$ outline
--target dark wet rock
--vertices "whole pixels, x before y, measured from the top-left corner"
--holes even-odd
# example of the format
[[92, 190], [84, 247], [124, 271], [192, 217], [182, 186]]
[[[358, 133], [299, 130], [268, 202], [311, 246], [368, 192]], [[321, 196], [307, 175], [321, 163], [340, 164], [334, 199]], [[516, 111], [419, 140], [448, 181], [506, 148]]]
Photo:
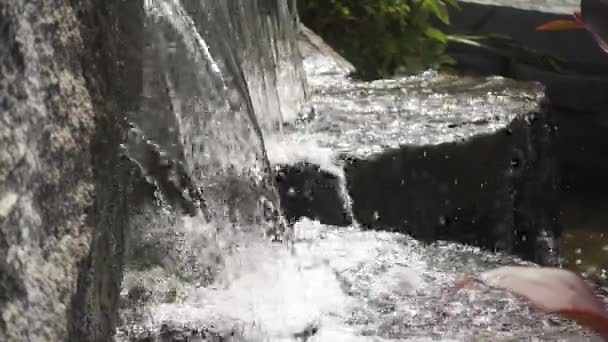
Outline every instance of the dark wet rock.
[[[608, 70], [608, 61], [589, 33], [584, 30], [576, 30], [560, 32], [543, 32], [534, 30], [537, 26], [552, 20], [570, 18], [575, 10], [580, 10], [580, 1], [572, 0], [559, 0], [555, 1], [539, 0], [524, 1], [516, 0], [464, 0], [459, 2], [459, 8], [450, 8], [450, 25], [444, 28], [450, 33], [478, 35], [497, 34], [506, 35], [525, 46], [535, 49], [542, 50], [571, 62], [575, 65], [588, 71]], [[516, 17], [517, 24], [513, 25]]]
[[324, 224], [340, 226], [352, 225], [352, 219], [345, 209], [345, 200], [340, 194], [340, 180], [338, 176], [323, 170], [317, 165], [306, 163], [299, 163], [294, 165], [277, 166], [277, 184], [281, 199], [281, 203], [284, 214], [289, 222], [293, 223], [303, 217], [314, 219]]
[[458, 61], [458, 67], [461, 71], [484, 75], [498, 75], [524, 81], [535, 81], [543, 83], [546, 87], [546, 94], [553, 108], [570, 111], [576, 113], [594, 111], [608, 106], [608, 101], [604, 95], [608, 87], [608, 67], [604, 70], [586, 70], [585, 66], [580, 67], [566, 62], [564, 71], [557, 71], [548, 66], [544, 67], [528, 63], [524, 60], [518, 60], [507, 55], [497, 53], [481, 48], [459, 43], [451, 43], [448, 53]]
[[[576, 112], [587, 111], [606, 107], [608, 103], [604, 95], [608, 87], [608, 61], [587, 30], [577, 30], [553, 32], [535, 31], [536, 27], [545, 22], [571, 16], [574, 10], [579, 10], [580, 1], [563, 0], [552, 2], [549, 6], [544, 0], [526, 1], [478, 0], [459, 1], [462, 9], [450, 11], [451, 25], [444, 28], [450, 33], [476, 35], [498, 34], [508, 36], [521, 46], [541, 51], [562, 58], [562, 71], [555, 71], [548, 62], [544, 67], [539, 65], [545, 62], [540, 58], [535, 61], [536, 65], [532, 65], [531, 59], [523, 59], [512, 56], [509, 51], [498, 52], [457, 42], [451, 42], [447, 52], [457, 60], [460, 69], [488, 75], [499, 75], [520, 80], [538, 81], [546, 85], [547, 95], [554, 107]], [[513, 25], [513, 18], [517, 18], [518, 25]]]
[[606, 158], [606, 136], [608, 132], [608, 107], [601, 110], [575, 113], [561, 110], [553, 110], [552, 114], [559, 129], [559, 136], [557, 142], [564, 191], [569, 192], [604, 195], [608, 190], [608, 158]]
[[124, 236], [128, 226], [130, 205], [143, 201], [137, 185], [140, 179], [134, 164], [122, 155], [121, 143], [126, 139], [126, 125], [124, 121], [124, 113], [138, 110], [141, 91], [141, 60], [143, 16], [142, 1], [123, 2], [118, 0], [100, 3], [93, 1], [84, 1], [74, 5], [81, 28], [85, 51], [81, 57], [83, 71], [96, 113], [96, 130], [91, 148], [95, 177], [94, 208], [86, 212], [94, 229], [94, 238], [87, 258], [80, 264], [81, 268], [78, 280], [78, 292], [71, 304], [70, 325], [70, 341], [105, 341], [114, 334], [123, 267]]
[[[562, 186], [568, 191], [587, 193], [605, 192], [608, 186], [605, 175], [608, 168], [608, 161], [604, 154], [604, 139], [606, 132], [605, 118], [608, 106], [608, 59], [586, 30], [577, 30], [553, 32], [538, 32], [533, 28], [547, 21], [569, 17], [573, 11], [581, 9], [579, 0], [544, 1], [465, 0], [460, 2], [461, 10], [451, 10], [451, 26], [444, 28], [451, 33], [480, 35], [489, 34], [507, 35], [525, 47], [541, 50], [562, 58], [564, 70], [559, 72], [526, 63], [501, 54], [459, 43], [451, 43], [448, 52], [457, 59], [462, 69], [488, 75], [496, 74], [517, 79], [538, 81], [546, 85], [546, 94], [551, 103], [549, 111], [559, 130], [558, 147], [560, 170], [563, 177]], [[518, 25], [513, 25], [513, 18], [517, 18]]]
[[[557, 250], [543, 250], [550, 247], [555, 248], [553, 239], [560, 235], [555, 220], [557, 213], [555, 167], [551, 162], [550, 142], [536, 140], [545, 139], [549, 133], [543, 122], [536, 130], [533, 123], [521, 118], [493, 134], [482, 134], [464, 141], [427, 146], [405, 145], [398, 149], [388, 150], [366, 159], [352, 159], [346, 168], [349, 192], [353, 198], [353, 210], [360, 223], [373, 228], [394, 229], [408, 233], [425, 241], [444, 240], [455, 241], [480, 246], [492, 250], [512, 252], [527, 259], [543, 263], [556, 264]], [[542, 234], [549, 234], [546, 241]], [[550, 246], [544, 245], [548, 239]]]
[[[557, 222], [557, 173], [553, 144], [554, 128], [543, 106], [543, 88], [534, 83], [524, 83], [498, 77], [476, 78], [426, 73], [418, 76], [365, 83], [345, 78], [344, 68], [332, 68], [330, 58], [316, 57], [304, 39], [305, 61], [316, 117], [292, 134], [305, 141], [307, 135], [341, 155], [346, 162], [345, 173], [355, 219], [366, 227], [404, 232], [426, 241], [442, 239], [467, 243], [493, 250], [507, 251], [542, 264], [556, 264], [558, 252], [557, 242], [560, 232]], [[315, 67], [319, 61], [326, 63]]]

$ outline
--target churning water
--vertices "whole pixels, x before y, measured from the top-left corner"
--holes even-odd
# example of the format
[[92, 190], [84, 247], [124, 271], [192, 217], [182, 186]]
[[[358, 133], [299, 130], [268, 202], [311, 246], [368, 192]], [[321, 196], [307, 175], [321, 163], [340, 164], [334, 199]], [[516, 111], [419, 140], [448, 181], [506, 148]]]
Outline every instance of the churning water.
[[[422, 244], [409, 237], [395, 233], [363, 231], [356, 227], [335, 228], [304, 219], [288, 230], [276, 214], [278, 199], [269, 163], [309, 160], [344, 179], [343, 172], [332, 151], [309, 142], [286, 140], [276, 131], [283, 121], [291, 121], [304, 98], [304, 77], [295, 44], [294, 5], [280, 0], [209, 1], [147, 0], [146, 46], [142, 111], [128, 116], [134, 131], [126, 146], [126, 154], [139, 164], [148, 181], [158, 186], [157, 198], [132, 217], [117, 341], [153, 340], [162, 333], [172, 334], [175, 341], [190, 335], [192, 341], [456, 341], [541, 340], [582, 336], [570, 323], [535, 312], [509, 295], [494, 291], [458, 291], [451, 285], [459, 275], [477, 273], [502, 264], [524, 263], [511, 257], [450, 243]], [[186, 208], [187, 215], [172, 209], [178, 203]], [[159, 166], [168, 169], [163, 173], [154, 172]], [[321, 59], [318, 69], [327, 67]]]

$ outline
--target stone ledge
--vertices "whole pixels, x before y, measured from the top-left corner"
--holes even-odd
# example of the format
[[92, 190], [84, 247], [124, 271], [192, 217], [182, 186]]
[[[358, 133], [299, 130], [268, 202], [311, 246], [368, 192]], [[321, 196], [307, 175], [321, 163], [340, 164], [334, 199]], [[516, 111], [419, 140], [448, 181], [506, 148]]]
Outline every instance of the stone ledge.
[[[557, 169], [554, 163], [553, 128], [541, 105], [543, 94], [537, 84], [517, 82], [500, 78], [465, 78], [430, 74], [396, 80], [367, 83], [349, 80], [340, 73], [316, 72], [310, 65], [307, 69], [312, 101], [317, 117], [289, 134], [295, 140], [314, 140], [322, 146], [330, 148], [346, 162], [344, 171], [353, 205], [354, 218], [367, 228], [395, 230], [409, 234], [426, 241], [442, 239], [463, 242], [489, 249], [506, 251], [543, 264], [556, 264], [558, 252], [555, 243], [560, 233], [557, 221]], [[295, 163], [290, 167], [283, 166], [283, 174], [311, 177], [308, 182], [295, 176], [281, 178], [282, 197], [286, 197], [285, 188], [297, 193], [319, 192], [334, 199], [331, 206], [321, 199], [325, 211], [335, 211], [324, 218], [318, 210], [299, 208], [297, 212], [286, 206], [287, 215], [293, 219], [303, 215], [308, 210], [315, 213], [311, 216], [329, 223], [343, 212], [343, 203], [326, 194], [330, 188], [336, 190], [335, 183], [318, 181], [324, 177], [315, 167]]]
[[[497, 74], [521, 80], [536, 80], [546, 85], [546, 93], [551, 103], [551, 117], [557, 124], [559, 133], [557, 141], [561, 172], [563, 176], [562, 186], [568, 191], [601, 192], [608, 188], [608, 182], [604, 176], [608, 166], [604, 153], [605, 147], [603, 142], [606, 131], [605, 117], [608, 110], [608, 59], [585, 30], [578, 30], [558, 32], [541, 32], [533, 30], [538, 24], [567, 16], [579, 7], [580, 1], [571, 0], [551, 1], [551, 6], [546, 6], [547, 0], [520, 1], [492, 0], [466, 0], [460, 2], [461, 10], [451, 10], [452, 25], [444, 28], [450, 33], [479, 34], [499, 33], [509, 35], [524, 46], [545, 51], [564, 59], [569, 73], [559, 73], [541, 69], [486, 50], [452, 42], [447, 52], [458, 61], [460, 68], [480, 74]], [[517, 25], [513, 25], [513, 19], [517, 17]]]
[[[458, 67], [461, 71], [484, 75], [498, 75], [524, 81], [535, 81], [540, 82], [546, 86], [546, 94], [553, 108], [579, 113], [584, 112], [596, 112], [608, 106], [608, 99], [605, 95], [608, 88], [608, 73], [587, 74], [570, 72], [560, 73], [517, 61], [512, 58], [479, 48], [457, 43], [451, 43], [448, 53], [458, 61]], [[587, 67], [579, 67], [570, 65], [572, 68], [584, 69]]]

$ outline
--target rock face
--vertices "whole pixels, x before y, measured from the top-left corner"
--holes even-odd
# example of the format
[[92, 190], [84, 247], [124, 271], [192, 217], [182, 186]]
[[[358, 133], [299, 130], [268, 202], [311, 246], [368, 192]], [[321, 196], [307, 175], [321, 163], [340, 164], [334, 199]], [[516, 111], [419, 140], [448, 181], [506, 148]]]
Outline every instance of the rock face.
[[2, 78], [0, 82], [3, 115], [0, 127], [2, 150], [0, 157], [0, 275], [0, 339], [4, 341], [35, 340], [66, 340], [68, 335], [69, 309], [77, 286], [79, 266], [88, 254], [93, 236], [94, 224], [86, 214], [94, 210], [94, 196], [95, 186], [91, 148], [95, 131], [95, 113], [80, 62], [84, 49], [75, 10], [65, 2], [42, 1], [31, 5], [24, 1], [13, 1], [0, 4], [1, 20], [4, 26], [1, 37], [2, 55]]
[[[200, 208], [206, 215], [200, 220], [258, 223], [268, 217], [276, 218], [278, 199], [265, 154], [261, 131], [272, 132], [282, 120], [288, 120], [304, 100], [305, 91], [295, 39], [295, 5], [282, 1], [181, 1], [39, 1], [35, 3], [20, 0], [0, 3], [1, 95], [0, 150], [0, 341], [108, 341], [114, 333], [125, 257], [137, 257], [135, 245], [150, 222], [166, 222], [164, 229], [176, 223], [184, 211], [192, 215]], [[134, 253], [124, 254], [125, 247], [133, 247]]]
[[[310, 32], [305, 32], [301, 42], [315, 116], [291, 133], [290, 139], [304, 142], [312, 140], [332, 150], [345, 163], [344, 170], [354, 218], [366, 227], [402, 231], [426, 241], [450, 240], [513, 253], [526, 259], [544, 264], [557, 264], [559, 231], [556, 221], [558, 205], [556, 200], [557, 178], [553, 147], [553, 127], [542, 105], [543, 90], [538, 84], [523, 83], [497, 77], [481, 78], [461, 77], [428, 73], [422, 75], [368, 83], [347, 79], [348, 65], [325, 53], [319, 38], [311, 38]], [[343, 209], [335, 200], [334, 210], [337, 214]], [[300, 193], [296, 186], [291, 192]], [[282, 182], [291, 184], [284, 176]], [[290, 176], [298, 173], [284, 172]], [[319, 182], [319, 188], [326, 187]]]
[[81, 264], [78, 289], [71, 303], [69, 341], [108, 341], [115, 332], [116, 315], [122, 278], [124, 241], [132, 211], [143, 201], [148, 201], [147, 193], [142, 193], [141, 182], [134, 164], [123, 156], [121, 145], [125, 140], [126, 132], [125, 114], [139, 109], [142, 90], [141, 74], [142, 70], [143, 1], [124, 1], [116, 0], [103, 2], [91, 1], [81, 1], [72, 5], [78, 17], [84, 49], [80, 57], [83, 75], [86, 80], [95, 114], [95, 130], [90, 147], [91, 159], [94, 175], [93, 207], [85, 212], [93, 230], [93, 239], [86, 258]]
[[121, 277], [122, 239], [126, 226], [127, 170], [119, 159], [119, 145], [123, 138], [121, 120], [123, 112], [137, 107], [133, 101], [141, 91], [137, 76], [140, 72], [136, 53], [141, 31], [141, 2], [108, 1], [103, 3], [83, 1], [73, 4], [67, 1], [10, 1], [0, 5], [2, 32], [2, 77], [0, 81], [3, 119], [0, 123], [0, 137], [3, 148], [0, 157], [0, 258], [0, 341], [107, 341], [112, 334]]

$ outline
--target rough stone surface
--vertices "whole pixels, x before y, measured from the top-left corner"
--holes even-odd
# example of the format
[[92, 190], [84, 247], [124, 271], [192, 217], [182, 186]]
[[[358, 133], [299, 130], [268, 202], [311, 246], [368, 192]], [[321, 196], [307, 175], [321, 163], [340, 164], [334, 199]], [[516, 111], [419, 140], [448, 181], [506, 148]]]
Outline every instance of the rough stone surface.
[[[108, 341], [115, 332], [126, 236], [137, 239], [150, 223], [165, 222], [165, 230], [181, 217], [180, 208], [192, 215], [197, 187], [206, 181], [206, 203], [216, 202], [217, 215], [205, 217], [220, 220], [223, 213], [231, 219], [257, 223], [262, 216], [276, 217], [276, 206], [259, 202], [261, 197], [277, 200], [257, 117], [263, 117], [261, 128], [269, 129], [302, 102], [305, 93], [295, 42], [294, 3], [277, 1], [215, 2], [189, 3], [190, 14], [177, 2], [155, 3], [171, 14], [157, 26], [145, 21], [152, 2], [115, 0], [113, 1], [15, 1], [0, 3], [1, 105], [0, 138], [3, 147], [0, 157], [0, 341]], [[150, 127], [178, 119], [176, 111], [188, 120], [191, 130], [181, 129], [158, 144], [150, 139]], [[192, 59], [200, 61], [201, 39], [212, 41], [213, 56], [207, 56], [208, 68], [192, 74]], [[176, 38], [182, 42], [177, 47], [199, 48], [193, 52], [166, 49], [154, 57], [158, 44]], [[144, 116], [140, 122], [152, 123], [135, 134], [130, 121], [140, 113]], [[195, 88], [185, 82], [213, 70], [215, 79], [194, 79]], [[136, 134], [133, 151], [122, 145]], [[184, 147], [175, 154], [167, 147], [177, 142]], [[251, 171], [243, 176], [235, 171], [234, 164]], [[201, 103], [219, 106], [188, 111]], [[269, 193], [259, 192], [254, 182], [259, 180]], [[166, 202], [162, 211], [158, 204], [157, 190]], [[164, 77], [156, 84], [144, 83], [159, 75]], [[204, 159], [205, 151], [212, 151], [213, 161]], [[194, 150], [202, 139], [207, 150]], [[223, 125], [207, 124], [220, 117]], [[134, 248], [129, 257], [147, 248]], [[147, 106], [156, 103], [145, 96], [157, 99], [158, 108]], [[177, 65], [183, 68], [171, 71], [164, 68]], [[183, 190], [193, 190], [186, 201]], [[152, 43], [152, 48], [144, 49], [145, 43]], [[174, 265], [173, 271], [185, 265]]]
[[84, 43], [85, 51], [81, 57], [83, 72], [90, 93], [95, 114], [96, 130], [90, 147], [95, 178], [94, 207], [87, 211], [88, 219], [95, 228], [93, 241], [86, 259], [81, 265], [77, 295], [71, 301], [69, 341], [87, 341], [106, 342], [115, 334], [116, 318], [123, 270], [124, 237], [127, 232], [131, 211], [150, 198], [149, 193], [141, 193], [141, 176], [132, 162], [122, 156], [121, 144], [126, 138], [125, 114], [138, 109], [140, 104], [142, 63], [143, 0], [129, 1], [116, 0], [100, 2], [92, 0], [75, 2], [73, 6], [77, 12]]
[[88, 254], [95, 226], [86, 213], [93, 211], [95, 186], [91, 148], [95, 126], [95, 113], [80, 63], [84, 48], [76, 14], [67, 1], [11, 1], [0, 4], [0, 54], [1, 58], [0, 101], [0, 144], [2, 148], [0, 154], [0, 341], [67, 341], [70, 305], [77, 288], [79, 266]]
[[121, 117], [129, 108], [129, 99], [140, 92], [137, 81], [138, 68], [126, 58], [137, 46], [139, 38], [129, 25], [141, 25], [137, 13], [138, 1], [75, 2], [63, 1], [11, 1], [0, 4], [2, 75], [0, 85], [2, 118], [0, 122], [0, 207], [0, 341], [107, 341], [113, 333], [116, 307], [121, 279], [122, 251], [122, 235], [126, 226], [127, 169], [119, 160], [119, 144], [122, 140]]
[[558, 204], [555, 200], [557, 181], [553, 147], [554, 129], [542, 106], [543, 90], [538, 84], [518, 82], [498, 77], [483, 78], [461, 77], [429, 73], [414, 77], [365, 83], [345, 78], [346, 70], [319, 50], [315, 53], [309, 37], [301, 40], [315, 116], [291, 134], [299, 140], [312, 140], [335, 151], [346, 163], [345, 172], [355, 220], [367, 227], [402, 231], [427, 241], [442, 239], [463, 242], [494, 250], [506, 251], [543, 264], [557, 264], [559, 228], [555, 220]]

